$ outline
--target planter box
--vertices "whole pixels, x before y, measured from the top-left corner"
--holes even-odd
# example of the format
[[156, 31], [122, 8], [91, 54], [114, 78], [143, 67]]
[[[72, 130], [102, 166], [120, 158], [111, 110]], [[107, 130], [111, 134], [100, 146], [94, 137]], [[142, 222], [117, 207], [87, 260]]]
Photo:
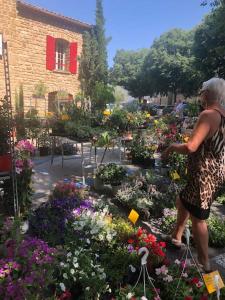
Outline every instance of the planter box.
[[3, 154], [5, 155], [0, 155], [0, 172], [9, 172], [11, 171], [12, 163], [12, 159], [10, 154]]

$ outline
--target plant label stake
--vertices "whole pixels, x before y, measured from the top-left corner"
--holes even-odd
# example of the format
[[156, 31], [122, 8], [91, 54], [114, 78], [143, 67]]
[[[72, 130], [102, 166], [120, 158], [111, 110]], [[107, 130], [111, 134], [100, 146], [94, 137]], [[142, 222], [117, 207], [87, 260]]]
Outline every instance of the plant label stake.
[[135, 224], [137, 221], [139, 217], [139, 214], [133, 209], [132, 209], [128, 217], [129, 220], [135, 225]]
[[140, 280], [142, 272], [143, 272], [143, 276], [144, 290], [144, 297], [146, 297], [146, 273], [148, 278], [149, 282], [153, 288], [156, 293], [157, 296], [159, 300], [161, 299], [153, 283], [153, 281], [154, 279], [150, 277], [148, 272], [147, 265], [147, 259], [149, 255], [149, 250], [145, 247], [143, 247], [138, 250], [138, 254], [141, 255], [142, 253], [146, 253], [142, 256], [141, 261], [141, 269], [139, 274], [138, 279], [133, 289], [131, 290], [134, 290]]
[[216, 271], [206, 274], [204, 274], [203, 277], [205, 284], [209, 294], [216, 292], [217, 294], [217, 300], [221, 299], [220, 298], [220, 289], [224, 287], [224, 284], [222, 279], [218, 271]]

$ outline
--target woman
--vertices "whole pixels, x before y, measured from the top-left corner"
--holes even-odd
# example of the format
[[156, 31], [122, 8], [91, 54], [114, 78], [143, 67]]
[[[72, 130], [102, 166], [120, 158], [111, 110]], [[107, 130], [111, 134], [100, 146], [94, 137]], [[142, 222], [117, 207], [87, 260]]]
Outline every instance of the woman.
[[207, 225], [205, 220], [209, 217], [210, 208], [215, 196], [216, 192], [220, 188], [224, 181], [224, 165], [225, 143], [225, 109], [221, 106], [221, 102], [225, 99], [225, 80], [218, 78], [213, 78], [203, 83], [200, 93], [201, 99], [201, 103], [204, 109], [201, 113], [193, 131], [193, 133], [188, 142], [183, 144], [173, 144], [168, 147], [163, 154], [163, 158], [167, 158], [171, 153], [175, 152], [188, 155], [188, 178], [186, 187], [181, 192], [177, 200], [177, 223], [171, 238], [172, 243], [178, 246], [182, 245], [181, 240], [188, 219], [191, 218], [193, 234], [197, 249], [199, 263], [202, 265], [205, 272], [210, 272], [210, 267], [208, 253], [208, 234]]

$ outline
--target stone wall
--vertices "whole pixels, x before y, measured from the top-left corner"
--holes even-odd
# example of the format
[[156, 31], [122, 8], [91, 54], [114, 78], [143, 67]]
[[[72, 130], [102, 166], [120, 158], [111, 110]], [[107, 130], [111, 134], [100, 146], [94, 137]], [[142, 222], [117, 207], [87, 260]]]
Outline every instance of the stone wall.
[[[15, 91], [19, 91], [20, 85], [23, 85], [24, 97], [24, 104], [25, 112], [29, 110], [30, 106], [34, 107], [33, 103], [36, 101], [36, 109], [41, 110], [39, 114], [43, 115], [43, 108], [45, 106], [43, 99], [37, 100], [32, 98], [35, 86], [41, 81], [47, 86], [48, 92], [44, 97], [48, 100], [48, 93], [62, 90], [74, 95], [79, 92], [80, 85], [78, 79], [78, 74], [72, 74], [68, 72], [59, 72], [46, 70], [46, 36], [49, 35], [55, 38], [61, 38], [71, 42], [78, 42], [78, 57], [82, 50], [82, 29], [78, 26], [65, 24], [59, 19], [50, 17], [44, 13], [38, 13], [31, 9], [24, 8], [20, 6], [16, 6], [16, 0], [0, 0], [0, 8], [4, 7], [0, 11], [0, 32], [4, 32], [4, 39], [8, 41], [12, 98], [15, 102]], [[0, 61], [0, 96], [4, 94], [4, 85], [2, 61]], [[40, 106], [38, 101], [41, 101]]]

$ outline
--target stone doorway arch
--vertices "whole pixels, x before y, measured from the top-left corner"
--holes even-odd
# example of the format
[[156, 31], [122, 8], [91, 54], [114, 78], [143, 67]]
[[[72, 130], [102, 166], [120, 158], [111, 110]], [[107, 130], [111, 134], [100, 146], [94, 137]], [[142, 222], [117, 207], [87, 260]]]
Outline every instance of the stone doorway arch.
[[66, 104], [73, 100], [73, 95], [67, 92], [68, 91], [58, 90], [60, 91], [55, 91], [48, 93], [48, 111], [51, 112], [58, 112], [62, 111]]

